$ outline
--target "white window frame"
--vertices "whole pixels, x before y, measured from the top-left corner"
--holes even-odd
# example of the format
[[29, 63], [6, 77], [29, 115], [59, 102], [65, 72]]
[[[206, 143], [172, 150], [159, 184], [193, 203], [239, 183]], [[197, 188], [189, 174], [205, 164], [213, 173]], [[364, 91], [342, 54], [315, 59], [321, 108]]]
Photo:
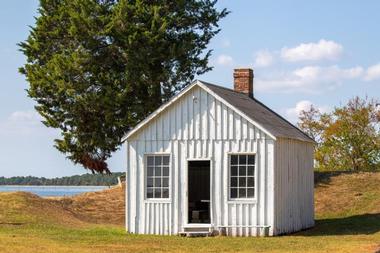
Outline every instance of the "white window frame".
[[[172, 193], [171, 188], [172, 190], [171, 173], [172, 167], [171, 162], [172, 164], [172, 158], [170, 153], [145, 153], [144, 156], [144, 176], [143, 174], [144, 180], [144, 200], [148, 202], [170, 202]], [[169, 182], [168, 189], [169, 195], [168, 193], [168, 198], [148, 198], [147, 195], [147, 191], [148, 187], [147, 183], [148, 177], [148, 160], [147, 162], [149, 156], [168, 156], [169, 158], [169, 171], [168, 180]], [[161, 189], [166, 187], [161, 186]]]
[[[229, 152], [227, 153], [228, 159], [227, 158], [228, 165], [227, 163], [228, 177], [228, 201], [235, 202], [256, 202], [257, 190], [257, 162], [257, 154], [252, 152]], [[254, 194], [252, 198], [232, 198], [231, 195], [231, 156], [234, 155], [253, 155], [255, 160], [254, 167], [254, 175], [253, 173], [254, 180], [254, 185], [253, 190], [254, 188]], [[236, 188], [239, 189], [239, 187]]]

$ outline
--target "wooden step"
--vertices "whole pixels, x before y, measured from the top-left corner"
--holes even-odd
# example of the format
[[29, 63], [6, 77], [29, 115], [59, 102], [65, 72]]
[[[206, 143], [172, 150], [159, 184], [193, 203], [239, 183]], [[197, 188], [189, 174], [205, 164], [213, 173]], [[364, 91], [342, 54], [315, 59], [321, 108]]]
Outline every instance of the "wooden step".
[[190, 237], [202, 237], [200, 236], [206, 237], [212, 235], [213, 227], [211, 224], [193, 223], [191, 224], [187, 224], [183, 227], [183, 231], [179, 233], [180, 235]]
[[212, 233], [208, 231], [186, 231], [178, 233], [182, 236], [191, 237], [207, 237], [211, 235]]

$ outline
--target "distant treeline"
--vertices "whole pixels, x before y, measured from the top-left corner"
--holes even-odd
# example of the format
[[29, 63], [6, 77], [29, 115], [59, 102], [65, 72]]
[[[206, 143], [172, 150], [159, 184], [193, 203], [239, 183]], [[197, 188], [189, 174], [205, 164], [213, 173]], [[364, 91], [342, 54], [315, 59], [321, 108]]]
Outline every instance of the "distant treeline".
[[24, 176], [11, 177], [11, 178], [0, 177], [0, 185], [54, 185], [81, 186], [85, 185], [98, 186], [103, 186], [114, 185], [118, 183], [117, 177], [121, 176], [126, 174], [124, 173], [118, 172], [111, 175], [87, 174], [70, 176], [68, 177], [54, 178], [48, 179], [50, 178], [28, 176], [24, 177]]

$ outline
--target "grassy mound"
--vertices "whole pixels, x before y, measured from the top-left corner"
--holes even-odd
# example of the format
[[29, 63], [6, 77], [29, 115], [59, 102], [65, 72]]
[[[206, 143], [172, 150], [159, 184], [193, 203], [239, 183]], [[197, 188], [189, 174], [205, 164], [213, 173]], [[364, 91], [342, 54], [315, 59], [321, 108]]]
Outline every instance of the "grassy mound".
[[31, 193], [24, 192], [0, 193], [0, 224], [18, 226], [32, 224], [48, 224], [63, 225], [67, 227], [75, 226], [76, 227], [88, 224], [100, 224], [124, 226], [125, 201], [124, 194], [124, 188], [116, 187], [102, 191], [86, 193], [71, 197], [66, 197], [42, 198]]
[[380, 214], [380, 172], [373, 173], [367, 172], [357, 173], [339, 172], [341, 173], [333, 172], [328, 173], [316, 173], [315, 208], [317, 218], [341, 217], [345, 217], [363, 214]]
[[81, 220], [75, 217], [70, 211], [63, 209], [56, 203], [48, 199], [45, 199], [31, 193], [21, 192], [15, 192], [13, 193], [0, 193], [0, 224], [12, 226], [39, 225], [48, 225], [52, 224], [59, 225], [63, 225], [73, 227], [83, 226], [84, 224]]
[[82, 194], [72, 197], [66, 197], [55, 200], [65, 210], [69, 211], [77, 218], [83, 221], [91, 223], [102, 224], [110, 224], [115, 225], [124, 226], [125, 222], [125, 187], [115, 187], [107, 190], [96, 192], [91, 192]]

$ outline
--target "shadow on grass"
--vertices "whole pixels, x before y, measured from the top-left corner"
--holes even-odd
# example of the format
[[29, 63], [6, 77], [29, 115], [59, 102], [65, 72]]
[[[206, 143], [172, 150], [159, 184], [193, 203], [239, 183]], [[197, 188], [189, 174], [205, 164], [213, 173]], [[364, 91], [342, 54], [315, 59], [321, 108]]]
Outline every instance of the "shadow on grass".
[[359, 172], [353, 171], [315, 171], [314, 174], [314, 181], [315, 185], [328, 184], [331, 182], [331, 178], [334, 177], [341, 175], [345, 175], [356, 174]]
[[341, 235], [367, 235], [376, 233], [380, 231], [380, 213], [375, 214], [366, 214], [358, 215], [342, 218], [321, 219], [316, 221], [315, 227], [308, 230], [297, 233], [297, 235], [308, 236], [318, 236]]

